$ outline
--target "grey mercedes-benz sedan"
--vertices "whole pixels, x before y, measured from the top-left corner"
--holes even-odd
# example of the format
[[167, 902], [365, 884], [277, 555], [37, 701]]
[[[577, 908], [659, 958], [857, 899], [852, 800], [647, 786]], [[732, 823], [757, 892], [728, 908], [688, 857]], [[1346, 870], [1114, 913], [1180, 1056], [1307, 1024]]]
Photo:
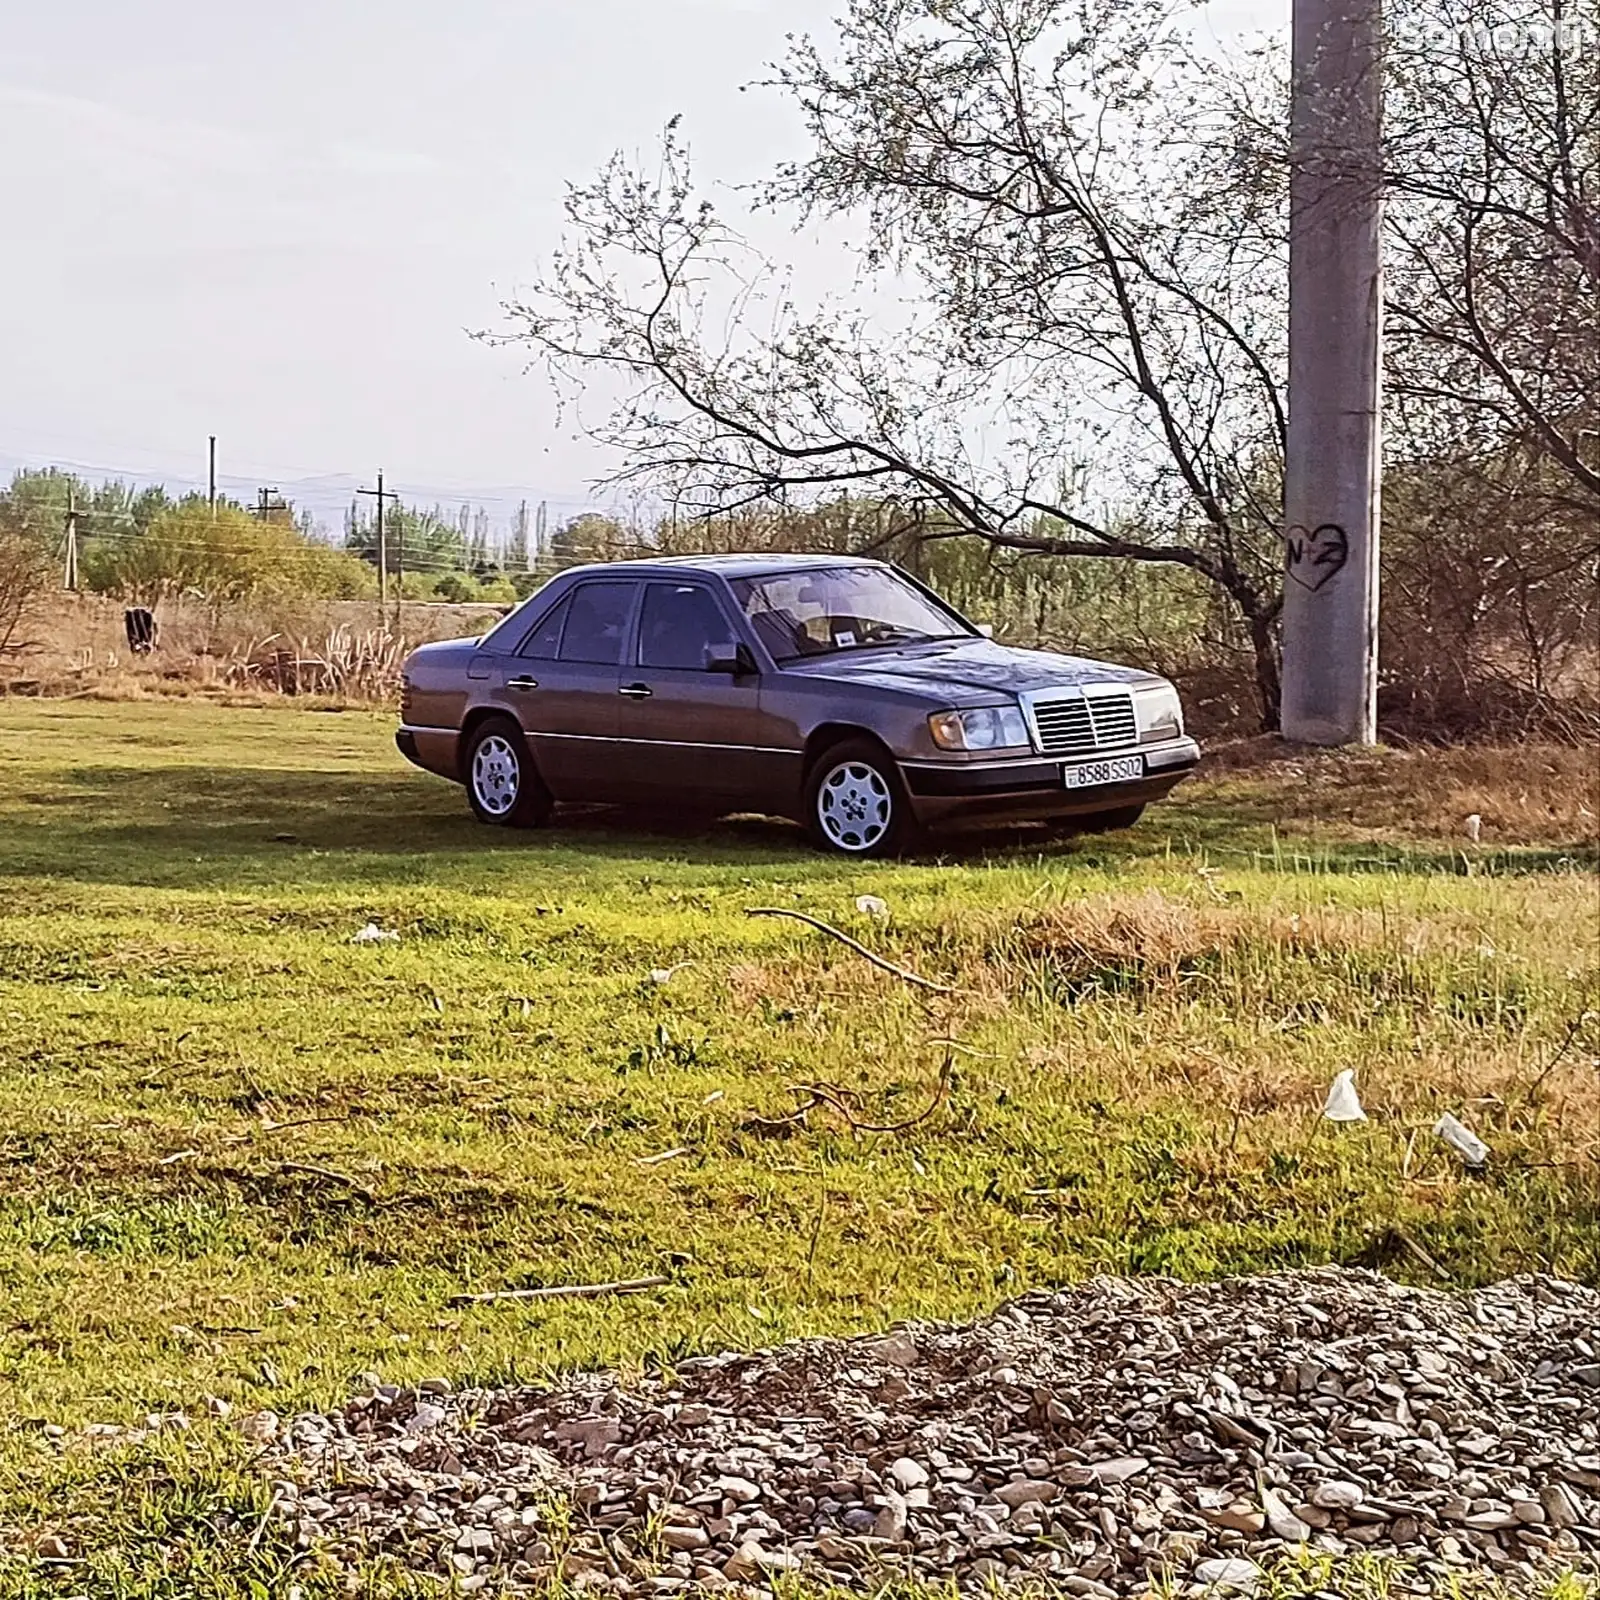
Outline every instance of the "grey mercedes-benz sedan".
[[863, 857], [903, 848], [926, 829], [965, 818], [1070, 819], [1094, 830], [1127, 827], [1193, 769], [1199, 758], [1171, 683], [1146, 671], [995, 643], [916, 579], [879, 561], [831, 555], [728, 555], [617, 562], [563, 571], [480, 639], [425, 645], [405, 662], [398, 747], [414, 764], [464, 785], [473, 811], [485, 823], [528, 827], [546, 820], [556, 802], [579, 801], [783, 815], [802, 821], [823, 846]]

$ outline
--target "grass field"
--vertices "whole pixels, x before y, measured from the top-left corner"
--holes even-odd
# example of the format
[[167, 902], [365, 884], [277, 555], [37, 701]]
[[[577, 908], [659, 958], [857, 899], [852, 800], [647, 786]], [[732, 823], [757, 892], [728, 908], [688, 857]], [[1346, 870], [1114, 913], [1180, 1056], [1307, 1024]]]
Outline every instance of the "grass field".
[[[1196, 1276], [1331, 1261], [1380, 1265], [1402, 1278], [1472, 1284], [1539, 1269], [1600, 1283], [1599, 904], [1594, 753], [1545, 750], [1232, 760], [1116, 838], [966, 840], [945, 861], [866, 865], [821, 858], [785, 826], [744, 820], [702, 829], [581, 816], [548, 833], [502, 837], [471, 823], [460, 793], [401, 764], [385, 717], [207, 706], [9, 702], [0, 719], [0, 1595], [276, 1594], [286, 1553], [243, 1541], [266, 1503], [232, 1424], [207, 1419], [208, 1395], [242, 1412], [335, 1404], [359, 1374], [519, 1382], [575, 1365], [659, 1362], [696, 1350], [977, 1311], [1027, 1285], [1109, 1271]], [[639, 1298], [450, 1308], [457, 1292], [657, 1274], [671, 1285]], [[935, 996], [898, 981], [798, 923], [745, 917], [757, 905], [806, 910], [957, 992]], [[123, 1450], [84, 1443], [83, 1428], [183, 1410], [194, 1425]], [[1492, 1166], [1475, 1177], [1428, 1130], [1449, 1109], [1490, 1142]], [[1329, 1080], [1353, 1066], [1371, 1121], [1339, 1128], [1318, 1119]], [[27, 1552], [56, 1531], [86, 1563], [46, 1570]], [[400, 935], [397, 943], [352, 943], [369, 920]], [[888, 902], [887, 923], [855, 910], [863, 892]]]

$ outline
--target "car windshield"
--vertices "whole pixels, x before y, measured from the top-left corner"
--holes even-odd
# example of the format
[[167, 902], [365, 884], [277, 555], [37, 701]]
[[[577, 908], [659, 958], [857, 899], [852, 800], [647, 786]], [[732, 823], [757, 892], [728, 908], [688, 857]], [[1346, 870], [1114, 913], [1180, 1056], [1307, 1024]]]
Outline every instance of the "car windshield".
[[772, 656], [779, 663], [851, 649], [970, 636], [971, 631], [954, 612], [950, 612], [891, 571], [879, 567], [845, 566], [778, 573], [758, 578], [734, 580], [732, 586], [755, 631]]

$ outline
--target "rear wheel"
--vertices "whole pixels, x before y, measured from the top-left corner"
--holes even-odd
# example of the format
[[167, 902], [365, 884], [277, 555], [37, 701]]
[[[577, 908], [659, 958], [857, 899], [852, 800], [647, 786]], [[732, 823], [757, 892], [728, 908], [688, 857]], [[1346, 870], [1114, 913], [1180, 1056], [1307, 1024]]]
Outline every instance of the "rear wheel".
[[463, 761], [463, 773], [470, 806], [478, 820], [491, 825], [510, 827], [534, 827], [546, 822], [551, 810], [551, 799], [535, 769], [520, 728], [508, 718], [493, 717], [480, 724], [470, 735]]
[[826, 849], [849, 856], [866, 857], [889, 855], [912, 844], [919, 834], [897, 765], [881, 747], [867, 739], [852, 739], [827, 749], [812, 766], [805, 786], [805, 817], [813, 838]]
[[1078, 831], [1084, 833], [1104, 833], [1131, 828], [1141, 819], [1145, 809], [1144, 804], [1136, 804], [1089, 814], [1072, 820], [1072, 826]]

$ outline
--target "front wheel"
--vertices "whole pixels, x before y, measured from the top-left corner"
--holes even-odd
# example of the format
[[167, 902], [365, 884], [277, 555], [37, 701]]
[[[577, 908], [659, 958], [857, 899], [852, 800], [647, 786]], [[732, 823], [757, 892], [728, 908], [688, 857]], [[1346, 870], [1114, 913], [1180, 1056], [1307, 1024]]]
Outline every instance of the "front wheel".
[[806, 782], [805, 809], [807, 824], [815, 840], [827, 849], [849, 856], [868, 857], [891, 854], [913, 842], [918, 832], [897, 766], [881, 747], [865, 739], [844, 742], [826, 751], [812, 767]]
[[494, 717], [479, 725], [470, 736], [462, 764], [469, 803], [475, 816], [486, 824], [509, 827], [534, 827], [547, 821], [551, 808], [550, 798], [532, 763], [521, 730], [507, 718]]

